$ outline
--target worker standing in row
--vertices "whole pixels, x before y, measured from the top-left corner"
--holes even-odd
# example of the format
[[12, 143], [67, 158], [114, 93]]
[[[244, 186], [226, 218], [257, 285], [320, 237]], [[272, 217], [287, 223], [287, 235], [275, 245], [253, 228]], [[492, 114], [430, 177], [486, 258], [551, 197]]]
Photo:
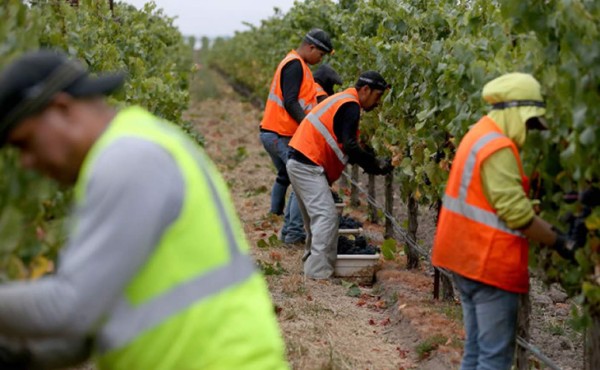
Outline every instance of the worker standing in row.
[[528, 260], [529, 247], [528, 239], [553, 247], [565, 259], [574, 260], [574, 243], [553, 230], [550, 224], [534, 214], [532, 205], [527, 196], [529, 185], [522, 166], [519, 151], [525, 142], [527, 130], [548, 128], [544, 116], [546, 111], [538, 81], [527, 73], [509, 73], [492, 80], [484, 86], [482, 96], [492, 107], [491, 111], [472, 127], [460, 142], [452, 164], [440, 214], [432, 254], [432, 265], [450, 270], [453, 274], [454, 282], [460, 293], [466, 337], [461, 370], [491, 369], [506, 370], [511, 368], [515, 344], [519, 294], [527, 294], [529, 287]]
[[331, 96], [321, 102], [304, 118], [289, 144], [291, 148], [287, 169], [292, 185], [296, 194], [307, 232], [307, 237], [303, 259], [305, 277], [317, 279], [326, 279], [332, 276], [337, 255], [338, 223], [339, 219], [329, 186], [338, 179], [347, 163], [356, 163], [369, 173], [382, 175], [391, 172], [393, 168], [389, 159], [377, 158], [360, 147], [358, 135], [361, 108], [368, 112], [377, 107], [382, 95], [390, 86], [378, 72], [369, 71], [361, 74], [354, 86]]
[[317, 105], [317, 88], [309, 65], [319, 64], [324, 56], [333, 52], [333, 48], [329, 35], [321, 29], [312, 29], [306, 35], [298, 48], [289, 52], [279, 64], [272, 80], [263, 118], [260, 125], [260, 139], [265, 149], [269, 155], [277, 171], [277, 175], [271, 191], [271, 202], [270, 213], [281, 215], [285, 209], [284, 222], [281, 232], [281, 240], [287, 244], [304, 243], [306, 237], [301, 214], [293, 191], [285, 207], [285, 198], [290, 182], [285, 166], [289, 156], [289, 142], [303, 118]]

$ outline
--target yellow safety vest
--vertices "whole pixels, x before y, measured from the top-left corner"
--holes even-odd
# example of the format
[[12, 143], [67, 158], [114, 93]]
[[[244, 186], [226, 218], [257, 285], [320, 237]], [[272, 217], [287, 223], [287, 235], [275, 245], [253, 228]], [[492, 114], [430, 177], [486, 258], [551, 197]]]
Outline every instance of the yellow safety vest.
[[[76, 202], [83, 202], [91, 168], [101, 152], [119, 138], [136, 137], [156, 143], [169, 152], [179, 167], [185, 183], [185, 194], [179, 217], [167, 228], [155, 249], [143, 266], [136, 272], [95, 333], [95, 357], [100, 369], [124, 370], [245, 369], [287, 369], [283, 344], [265, 283], [248, 254], [248, 245], [232, 204], [226, 185], [214, 166], [201, 149], [172, 124], [162, 121], [139, 107], [132, 107], [120, 112], [92, 148], [85, 159], [75, 189]], [[123, 246], [123, 253], [127, 253], [127, 246]]]

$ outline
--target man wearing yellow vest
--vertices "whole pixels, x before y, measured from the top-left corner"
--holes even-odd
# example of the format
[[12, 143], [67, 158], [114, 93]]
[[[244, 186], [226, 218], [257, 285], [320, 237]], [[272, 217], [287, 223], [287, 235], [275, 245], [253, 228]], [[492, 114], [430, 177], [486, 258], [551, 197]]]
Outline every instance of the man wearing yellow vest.
[[[260, 138], [277, 171], [277, 176], [272, 188], [270, 213], [281, 215], [284, 211], [286, 191], [290, 183], [285, 165], [288, 159], [289, 149], [288, 145], [299, 124], [317, 103], [317, 88], [309, 65], [318, 64], [325, 54], [332, 53], [333, 49], [329, 35], [321, 29], [312, 29], [305, 36], [300, 46], [295, 50], [291, 50], [279, 64], [275, 72], [266, 104], [263, 118], [260, 125]], [[281, 231], [281, 238], [283, 242], [292, 244], [304, 242], [305, 232], [300, 211], [297, 205], [294, 192], [292, 192], [285, 211], [283, 227]]]
[[56, 272], [37, 281], [0, 284], [0, 368], [61, 368], [80, 362], [92, 355], [99, 369], [147, 369], [160, 370], [203, 369], [287, 369], [284, 348], [263, 277], [255, 270], [242, 229], [227, 191], [227, 186], [203, 151], [175, 126], [138, 107], [124, 108], [118, 112], [107, 104], [104, 96], [118, 89], [123, 83], [123, 75], [115, 74], [93, 77], [78, 63], [57, 52], [42, 50], [25, 54], [8, 66], [0, 76], [0, 139], [20, 152], [22, 164], [66, 185], [74, 185], [75, 207], [67, 245], [63, 248]]
[[356, 163], [369, 173], [382, 175], [390, 172], [393, 168], [390, 160], [377, 158], [360, 147], [358, 140], [360, 113], [361, 108], [368, 112], [377, 107], [379, 100], [389, 86], [379, 72], [369, 71], [360, 75], [355, 86], [329, 97], [317, 105], [304, 119], [290, 142], [291, 151], [287, 169], [307, 230], [307, 237], [303, 259], [305, 276], [315, 279], [326, 279], [332, 277], [337, 256], [338, 223], [339, 219], [329, 186], [338, 179], [347, 163]]
[[549, 224], [534, 214], [533, 207], [527, 196], [529, 185], [523, 170], [518, 149], [524, 145], [527, 129], [546, 129], [545, 108], [538, 81], [528, 74], [511, 72], [491, 81], [483, 87], [483, 99], [493, 106], [491, 112], [470, 128], [458, 147], [451, 169], [444, 197], [433, 248], [432, 263], [453, 272], [455, 284], [460, 292], [466, 336], [461, 370], [489, 369], [502, 370], [511, 368], [515, 344], [518, 295], [529, 292], [528, 264], [528, 239], [554, 247], [563, 258], [573, 259], [574, 243], [555, 232]]

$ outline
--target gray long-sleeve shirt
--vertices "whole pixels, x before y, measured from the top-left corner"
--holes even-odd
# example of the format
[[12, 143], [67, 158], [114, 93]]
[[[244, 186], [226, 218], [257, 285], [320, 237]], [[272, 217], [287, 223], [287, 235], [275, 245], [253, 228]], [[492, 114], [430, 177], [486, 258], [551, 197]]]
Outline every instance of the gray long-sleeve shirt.
[[75, 209], [72, 217], [68, 243], [61, 253], [56, 274], [31, 282], [17, 282], [0, 285], [0, 336], [31, 340], [43, 340], [54, 339], [58, 342], [83, 341], [92, 334], [118, 298], [122, 296], [125, 287], [154, 250], [165, 230], [179, 215], [184, 196], [184, 183], [182, 175], [174, 160], [167, 151], [156, 144], [142, 139], [129, 137], [119, 139], [104, 150], [92, 167], [85, 199]]

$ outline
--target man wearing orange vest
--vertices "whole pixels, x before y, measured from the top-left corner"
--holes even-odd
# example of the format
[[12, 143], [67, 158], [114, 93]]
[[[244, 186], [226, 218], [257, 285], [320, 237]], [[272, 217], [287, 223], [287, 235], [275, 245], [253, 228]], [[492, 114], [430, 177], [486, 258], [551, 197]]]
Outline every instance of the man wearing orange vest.
[[[329, 35], [321, 29], [312, 29], [305, 36], [300, 46], [295, 50], [290, 51], [279, 64], [274, 75], [266, 105], [264, 115], [260, 125], [260, 138], [263, 145], [270, 156], [277, 171], [277, 176], [272, 188], [270, 213], [281, 215], [284, 210], [286, 192], [290, 182], [285, 165], [288, 159], [289, 143], [299, 124], [310, 111], [317, 104], [316, 93], [317, 88], [311, 71], [308, 65], [318, 64], [325, 54], [331, 53], [333, 49]], [[305, 234], [301, 214], [298, 208], [293, 191], [285, 211], [284, 223], [281, 234], [282, 241], [286, 243], [296, 243], [305, 241]]]
[[358, 142], [358, 132], [361, 108], [368, 112], [375, 108], [384, 92], [389, 86], [382, 76], [373, 70], [361, 74], [355, 86], [329, 97], [317, 105], [304, 119], [290, 142], [290, 158], [287, 164], [287, 170], [299, 204], [307, 231], [307, 237], [303, 259], [305, 276], [316, 279], [326, 279], [332, 277], [337, 256], [337, 232], [339, 219], [329, 187], [334, 182], [340, 177], [345, 165], [349, 162], [359, 164], [367, 173], [378, 174], [388, 174], [393, 168], [389, 159], [379, 159], [361, 148]]
[[493, 106], [491, 112], [470, 128], [457, 149], [446, 188], [434, 243], [432, 261], [435, 266], [447, 269], [453, 273], [455, 284], [460, 291], [466, 334], [464, 353], [461, 370], [490, 369], [499, 370], [510, 369], [515, 345], [518, 295], [529, 292], [528, 264], [528, 239], [554, 247], [563, 258], [573, 259], [573, 242], [554, 232], [551, 225], [535, 215], [527, 195], [529, 184], [523, 170], [518, 149], [524, 145], [527, 129], [546, 129], [545, 108], [538, 81], [526, 73], [508, 73], [487, 83], [483, 89], [483, 98]]

